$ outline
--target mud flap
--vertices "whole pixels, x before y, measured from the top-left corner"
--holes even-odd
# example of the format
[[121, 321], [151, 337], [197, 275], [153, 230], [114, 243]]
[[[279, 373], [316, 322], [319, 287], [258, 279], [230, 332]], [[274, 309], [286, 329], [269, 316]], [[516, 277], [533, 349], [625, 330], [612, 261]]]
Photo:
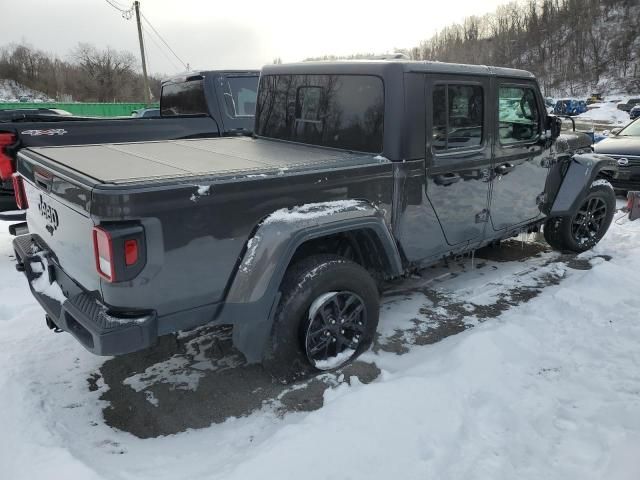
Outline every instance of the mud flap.
[[[262, 305], [255, 305], [256, 309], [248, 309], [243, 305], [239, 307], [243, 309], [243, 315], [234, 315], [232, 307], [224, 313], [240, 319], [233, 322], [233, 329], [232, 338], [234, 346], [237, 349], [245, 356], [247, 363], [260, 363], [263, 359], [268, 342], [271, 336], [274, 316], [282, 294], [279, 291], [274, 297], [273, 303], [267, 308], [260, 308]], [[251, 315], [247, 314], [247, 310], [255, 310], [255, 314]]]

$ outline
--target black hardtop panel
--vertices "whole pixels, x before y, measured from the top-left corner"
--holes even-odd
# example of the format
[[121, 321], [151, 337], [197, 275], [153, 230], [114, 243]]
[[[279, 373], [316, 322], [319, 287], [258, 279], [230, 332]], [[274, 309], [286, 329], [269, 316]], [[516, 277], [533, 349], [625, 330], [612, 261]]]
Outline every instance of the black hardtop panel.
[[266, 139], [255, 139], [244, 137], [228, 137], [228, 138], [184, 140], [36, 148], [30, 150], [50, 160], [103, 183], [122, 184], [152, 180], [199, 176], [222, 176], [275, 175], [325, 167], [346, 167], [385, 162], [384, 158], [372, 155], [354, 154], [337, 150]]
[[384, 76], [386, 74], [399, 71], [408, 72], [493, 76], [524, 78], [530, 79], [535, 77], [532, 73], [524, 70], [480, 65], [457, 64], [451, 63], [427, 61], [387, 60], [359, 60], [355, 61], [329, 61], [307, 62], [263, 66], [262, 75], [309, 74], [363, 74]]
[[184, 72], [162, 80], [162, 84], [175, 83], [180, 83], [199, 77], [205, 77], [217, 75], [224, 75], [235, 76], [233, 75], [259, 76], [261, 70], [203, 70], [201, 71], [194, 71]]

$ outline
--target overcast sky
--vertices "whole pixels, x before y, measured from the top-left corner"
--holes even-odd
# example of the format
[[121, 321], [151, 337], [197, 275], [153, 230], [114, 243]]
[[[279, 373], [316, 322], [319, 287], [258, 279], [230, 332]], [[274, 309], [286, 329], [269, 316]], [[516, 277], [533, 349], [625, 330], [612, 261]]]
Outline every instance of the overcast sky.
[[[327, 54], [341, 55], [360, 52], [392, 52], [395, 48], [412, 47], [450, 23], [463, 21], [463, 17], [491, 12], [507, 0], [448, 0], [396, 1], [324, 0], [318, 3], [307, 0], [241, 0], [237, 1], [175, 0], [141, 0], [141, 10], [178, 55], [193, 68], [257, 68], [279, 56], [286, 62]], [[26, 42], [37, 48], [65, 57], [78, 42], [88, 42], [100, 47], [110, 46], [131, 51], [139, 55], [139, 51], [135, 21], [123, 19], [121, 14], [104, 0], [2, 0], [2, 17], [11, 20], [2, 22], [0, 29], [0, 45], [15, 42]], [[156, 37], [150, 32], [145, 35], [150, 72], [171, 74], [185, 70], [167, 51], [173, 65], [149, 37]], [[117, 0], [123, 7], [132, 5], [128, 0]]]

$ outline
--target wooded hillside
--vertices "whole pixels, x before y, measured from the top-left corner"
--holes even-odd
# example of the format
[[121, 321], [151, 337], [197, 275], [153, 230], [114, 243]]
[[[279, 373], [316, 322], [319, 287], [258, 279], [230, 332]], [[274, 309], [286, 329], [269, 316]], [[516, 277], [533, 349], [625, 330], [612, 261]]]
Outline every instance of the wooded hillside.
[[[461, 24], [451, 25], [417, 46], [400, 51], [413, 59], [491, 65], [526, 69], [534, 72], [548, 95], [572, 94], [585, 95], [595, 91], [612, 93], [640, 91], [640, 0], [522, 0], [499, 8], [496, 12], [480, 17], [470, 16]], [[370, 55], [357, 54], [350, 58], [365, 58]]]
[[[85, 43], [80, 43], [68, 56], [68, 60], [63, 60], [56, 56], [23, 44], [12, 44], [0, 48], [0, 79], [12, 80], [27, 87], [44, 93], [49, 97], [60, 100], [70, 97], [73, 101], [119, 102], [140, 101], [144, 100], [143, 82], [136, 57], [131, 52], [117, 51], [108, 47], [102, 50]], [[150, 82], [151, 95], [159, 99], [160, 79], [151, 77]]]

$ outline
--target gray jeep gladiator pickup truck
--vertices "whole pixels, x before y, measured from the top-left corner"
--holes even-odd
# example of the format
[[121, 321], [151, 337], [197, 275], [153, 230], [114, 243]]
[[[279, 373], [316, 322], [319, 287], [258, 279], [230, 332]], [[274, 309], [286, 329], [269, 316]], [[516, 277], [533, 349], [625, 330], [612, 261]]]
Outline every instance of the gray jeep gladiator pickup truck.
[[17, 266], [28, 278], [32, 292], [44, 308], [48, 327], [71, 333], [85, 348], [99, 355], [119, 355], [153, 346], [158, 336], [211, 323], [232, 324], [234, 343], [250, 362], [262, 362], [279, 378], [288, 379], [318, 370], [337, 368], [353, 360], [371, 344], [378, 324], [380, 287], [384, 280], [402, 276], [448, 256], [468, 252], [498, 240], [541, 229], [553, 248], [577, 252], [592, 248], [608, 230], [615, 208], [614, 192], [607, 180], [617, 174], [617, 162], [593, 153], [573, 154], [578, 136], [560, 137], [560, 120], [548, 115], [536, 79], [527, 71], [440, 63], [400, 61], [307, 63], [264, 67], [259, 84], [254, 137], [204, 139], [23, 149], [19, 154], [16, 193], [27, 207], [28, 234], [14, 239]]

